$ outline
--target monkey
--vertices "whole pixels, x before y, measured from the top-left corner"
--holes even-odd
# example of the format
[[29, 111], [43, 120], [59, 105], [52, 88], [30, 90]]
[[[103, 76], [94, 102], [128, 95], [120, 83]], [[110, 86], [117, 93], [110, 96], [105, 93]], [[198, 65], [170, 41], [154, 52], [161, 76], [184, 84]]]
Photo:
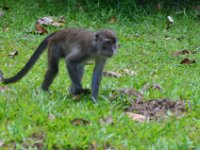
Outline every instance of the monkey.
[[90, 31], [86, 29], [76, 28], [67, 28], [53, 33], [47, 36], [40, 44], [23, 68], [15, 75], [9, 78], [2, 78], [2, 83], [7, 84], [16, 82], [24, 77], [33, 66], [39, 58], [40, 56], [47, 47], [48, 51], [48, 66], [41, 88], [46, 91], [48, 91], [50, 86], [51, 85], [59, 70], [58, 65], [60, 59], [64, 59], [71, 83], [69, 91], [72, 95], [78, 95], [82, 93], [89, 93], [90, 91], [89, 89], [83, 89], [82, 84], [82, 79], [86, 62], [91, 60], [95, 60], [95, 65], [93, 71], [91, 88], [91, 98], [94, 103], [98, 102], [97, 99], [99, 90], [100, 82], [101, 82], [103, 69], [106, 63], [107, 59], [112, 57], [116, 53], [117, 47], [117, 39], [116, 34], [113, 30], [107, 29], [103, 29], [96, 32]]

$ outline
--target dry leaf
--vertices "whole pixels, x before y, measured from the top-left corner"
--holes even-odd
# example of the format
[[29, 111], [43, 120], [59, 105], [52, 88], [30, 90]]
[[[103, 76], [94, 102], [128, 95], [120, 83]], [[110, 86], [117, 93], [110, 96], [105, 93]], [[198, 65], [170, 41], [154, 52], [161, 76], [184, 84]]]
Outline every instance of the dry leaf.
[[114, 122], [112, 116], [108, 116], [108, 117], [100, 119], [100, 123], [103, 124], [111, 125], [115, 123]]
[[0, 141], [0, 146], [1, 148], [4, 144], [4, 143], [1, 139]]
[[114, 77], [118, 78], [122, 76], [120, 73], [109, 71], [104, 71], [103, 74], [105, 76]]
[[73, 98], [73, 100], [78, 101], [82, 100], [81, 99], [81, 96], [79, 95], [74, 95]]
[[50, 113], [48, 117], [49, 120], [54, 120], [56, 118], [55, 115], [54, 115]]
[[143, 100], [143, 95], [139, 92], [132, 88], [123, 88], [125, 89], [121, 89], [118, 91], [122, 94], [126, 94], [130, 96], [136, 96], [137, 97], [137, 101], [139, 101]]
[[18, 51], [16, 49], [15, 51], [8, 54], [8, 56], [11, 56], [13, 58], [18, 55]]
[[40, 23], [36, 22], [36, 27], [37, 33], [42, 34], [48, 34], [48, 31], [44, 28], [42, 27]]
[[57, 27], [63, 26], [65, 24], [57, 22], [54, 22], [50, 25]]
[[109, 22], [111, 23], [115, 23], [116, 22], [116, 18], [117, 17], [113, 16], [111, 17]]
[[107, 150], [114, 150], [116, 149], [109, 144], [106, 144], [102, 147], [105, 147], [102, 149]]
[[130, 112], [126, 112], [126, 115], [129, 115], [127, 116], [133, 120], [140, 122], [144, 122], [148, 119], [143, 115]]
[[167, 30], [171, 28], [170, 27], [174, 24], [174, 21], [172, 17], [171, 16], [167, 16], [167, 27], [166, 28]]
[[37, 22], [41, 25], [48, 25], [53, 23], [53, 19], [50, 17], [44, 17], [42, 18], [37, 20]]
[[65, 21], [65, 16], [60, 16], [59, 21], [57, 22], [64, 23]]
[[174, 21], [172, 17], [171, 16], [167, 16], [168, 22], [172, 24], [174, 23]]
[[123, 69], [121, 70], [129, 75], [134, 76], [136, 75], [136, 72], [132, 70], [127, 69]]
[[191, 52], [190, 51], [185, 49], [185, 50], [178, 51], [172, 52], [171, 51], [171, 55], [175, 56], [182, 55], [190, 54]]
[[141, 93], [143, 93], [148, 90], [152, 88], [153, 89], [162, 90], [161, 86], [159, 84], [155, 83], [152, 84], [148, 83], [144, 85], [141, 90]]
[[181, 64], [188, 64], [186, 65], [192, 64], [197, 62], [195, 60], [191, 60], [187, 58], [186, 58], [179, 63]]
[[0, 92], [3, 92], [9, 88], [1, 86], [0, 87]]
[[41, 25], [49, 25], [57, 27], [63, 26], [65, 21], [64, 16], [62, 16], [58, 19], [60, 20], [58, 21], [53, 20], [53, 17], [44, 17], [40, 19], [37, 20], [37, 22]]
[[86, 120], [82, 118], [76, 118], [72, 120], [71, 123], [72, 124], [76, 126], [79, 125], [85, 125], [90, 124], [90, 121]]

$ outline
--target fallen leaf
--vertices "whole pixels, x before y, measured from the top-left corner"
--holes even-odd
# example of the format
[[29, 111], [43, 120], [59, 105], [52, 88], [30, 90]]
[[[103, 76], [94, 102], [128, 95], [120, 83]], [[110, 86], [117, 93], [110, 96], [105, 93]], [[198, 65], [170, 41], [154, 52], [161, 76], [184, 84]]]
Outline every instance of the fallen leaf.
[[3, 92], [9, 88], [1, 86], [0, 87], [0, 92]]
[[18, 51], [16, 49], [15, 51], [8, 54], [8, 56], [11, 56], [13, 58], [18, 55]]
[[172, 24], [174, 23], [174, 21], [172, 17], [171, 16], [167, 16], [168, 22]]
[[103, 74], [105, 76], [113, 77], [118, 78], [122, 76], [120, 73], [109, 71], [104, 71]]
[[191, 60], [187, 58], [186, 58], [179, 63], [181, 64], [188, 64], [186, 65], [192, 64], [197, 62], [195, 60]]
[[59, 20], [58, 22], [63, 23], [65, 22], [65, 16], [61, 16], [60, 15]]
[[112, 116], [108, 116], [108, 117], [100, 119], [100, 123], [103, 124], [110, 125], [114, 124], [114, 122]]
[[65, 21], [64, 16], [61, 16], [58, 21], [56, 21], [52, 18], [54, 17], [44, 17], [37, 20], [37, 22], [41, 25], [47, 25], [45, 26], [49, 25], [57, 27], [63, 26]]
[[136, 96], [137, 97], [137, 101], [139, 101], [143, 100], [143, 95], [139, 92], [132, 88], [125, 88], [121, 89], [118, 91], [122, 94], [126, 94], [130, 96]]
[[127, 69], [123, 69], [121, 70], [129, 75], [134, 76], [136, 75], [136, 72], [132, 70]]
[[50, 25], [57, 27], [63, 26], [65, 24], [57, 22], [54, 22]]
[[76, 126], [79, 125], [85, 125], [90, 124], [90, 121], [86, 120], [82, 118], [76, 118], [72, 120], [71, 123], [72, 124]]
[[44, 28], [42, 27], [40, 23], [36, 22], [36, 27], [37, 33], [42, 34], [48, 34], [48, 31]]
[[107, 150], [114, 150], [116, 149], [109, 144], [106, 144], [102, 147], [105, 147], [102, 149]]
[[172, 52], [171, 51], [171, 55], [175, 56], [182, 55], [190, 54], [191, 52], [190, 51], [185, 49], [185, 50], [178, 51]]
[[54, 115], [50, 113], [48, 117], [49, 120], [54, 120], [56, 118], [55, 115]]
[[73, 100], [78, 101], [82, 100], [81, 99], [81, 96], [79, 95], [74, 95], [73, 98]]
[[150, 84], [151, 83], [146, 83], [142, 88], [140, 91], [142, 92], [140, 93], [143, 93], [148, 90], [151, 89], [162, 90], [161, 86], [160, 85], [156, 83]]
[[174, 21], [172, 17], [171, 16], [167, 16], [167, 27], [166, 28], [167, 30], [171, 28], [171, 27], [174, 23]]
[[111, 23], [115, 23], [116, 21], [116, 17], [114, 16], [112, 16], [109, 21]]
[[126, 115], [129, 115], [127, 116], [133, 120], [140, 122], [144, 122], [148, 119], [143, 115], [130, 112], [126, 112]]
[[0, 141], [0, 146], [1, 148], [4, 144], [4, 143], [1, 139]]
[[44, 17], [37, 20], [37, 22], [41, 25], [48, 25], [53, 23], [53, 19], [50, 17]]

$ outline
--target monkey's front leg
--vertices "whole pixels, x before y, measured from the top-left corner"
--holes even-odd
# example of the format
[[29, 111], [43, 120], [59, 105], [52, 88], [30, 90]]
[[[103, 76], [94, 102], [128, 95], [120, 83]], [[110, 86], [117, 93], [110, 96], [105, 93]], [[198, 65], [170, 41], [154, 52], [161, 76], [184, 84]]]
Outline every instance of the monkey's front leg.
[[67, 67], [70, 78], [72, 83], [71, 84], [70, 88], [70, 92], [74, 95], [80, 94], [81, 93], [83, 89], [81, 83], [82, 76], [82, 72], [80, 72], [80, 68], [81, 69], [82, 71], [82, 67], [84, 68], [84, 67], [83, 65], [81, 68], [80, 67], [79, 64], [68, 62], [67, 63]]
[[97, 103], [97, 99], [98, 95], [100, 82], [101, 82], [103, 69], [105, 65], [106, 61], [106, 59], [102, 58], [100, 60], [100, 58], [96, 60], [95, 68], [94, 68], [92, 80], [92, 101], [95, 103]]

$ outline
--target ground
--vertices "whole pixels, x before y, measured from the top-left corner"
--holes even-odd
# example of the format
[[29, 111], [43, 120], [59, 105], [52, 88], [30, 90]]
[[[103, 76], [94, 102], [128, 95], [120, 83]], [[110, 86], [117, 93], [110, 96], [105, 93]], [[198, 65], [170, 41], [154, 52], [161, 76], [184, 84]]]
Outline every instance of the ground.
[[[4, 11], [3, 7], [7, 7], [4, 14], [0, 17], [0, 67], [5, 77], [9, 77], [13, 75], [23, 67], [39, 44], [46, 35], [35, 34], [35, 24], [36, 20], [45, 16], [52, 16], [56, 17], [65, 16], [65, 22], [63, 26], [59, 27], [46, 27], [49, 33], [65, 27], [76, 27], [87, 28], [93, 31], [103, 28], [110, 28], [116, 31], [118, 37], [119, 45], [117, 54], [109, 60], [104, 71], [111, 71], [120, 73], [122, 76], [118, 78], [105, 76], [102, 81], [100, 90], [98, 106], [92, 103], [89, 96], [82, 96], [80, 101], [75, 100], [69, 94], [68, 90], [70, 83], [65, 67], [64, 62], [60, 60], [60, 70], [59, 74], [52, 85], [49, 93], [41, 91], [40, 87], [47, 65], [45, 52], [30, 72], [21, 80], [14, 84], [6, 85], [0, 84], [0, 149], [93, 149], [200, 149], [200, 95], [199, 97], [200, 89], [200, 69], [199, 19], [189, 14], [184, 13], [182, 14], [177, 13], [168, 14], [174, 19], [174, 23], [168, 31], [166, 27], [167, 18], [166, 14], [156, 13], [153, 15], [142, 15], [131, 18], [124, 18], [120, 15], [116, 16], [114, 12], [102, 12], [97, 15], [79, 12], [75, 13], [63, 10], [58, 11], [51, 5], [45, 6], [39, 3], [32, 1], [28, 3], [10, 1], [1, 6], [0, 10]], [[142, 93], [145, 101], [152, 99], [160, 99], [165, 98], [175, 101], [184, 101], [186, 104], [186, 111], [180, 116], [174, 116], [169, 113], [165, 119], [151, 120], [144, 122], [135, 121], [131, 119], [126, 115], [125, 110], [130, 107], [135, 98], [134, 96], [124, 95], [119, 94], [113, 98], [113, 92], [123, 88], [132, 88], [141, 92], [144, 87], [147, 83], [159, 85], [159, 89], [153, 88], [147, 89]], [[83, 82], [84, 87], [90, 88], [92, 71], [95, 65], [91, 64], [86, 66]], [[196, 61], [192, 64], [181, 64], [180, 62], [186, 58]], [[188, 50], [190, 54], [182, 55], [177, 55], [173, 53], [182, 50]], [[134, 75], [127, 74], [122, 72], [123, 68], [134, 71]], [[19, 54], [13, 57], [8, 55], [15, 51]]]

